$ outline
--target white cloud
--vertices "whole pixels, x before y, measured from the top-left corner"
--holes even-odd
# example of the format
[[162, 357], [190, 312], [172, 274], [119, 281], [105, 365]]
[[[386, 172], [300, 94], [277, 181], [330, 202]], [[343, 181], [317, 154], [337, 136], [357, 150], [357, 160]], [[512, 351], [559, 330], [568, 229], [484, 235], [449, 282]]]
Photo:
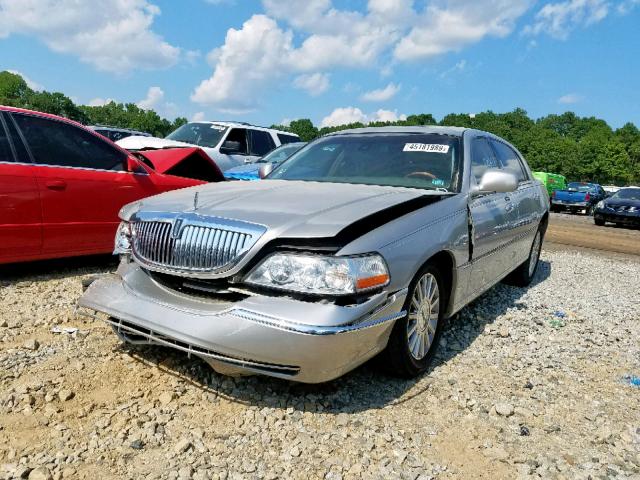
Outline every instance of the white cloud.
[[361, 100], [369, 102], [383, 102], [388, 100], [394, 97], [400, 90], [400, 85], [389, 83], [385, 88], [379, 89], [374, 90], [366, 92], [361, 96]]
[[137, 106], [142, 109], [149, 110], [157, 108], [162, 100], [164, 99], [164, 91], [160, 87], [156, 86], [152, 86], [147, 90], [147, 95], [144, 99], [137, 102]]
[[44, 90], [44, 86], [37, 82], [33, 80], [32, 79], [21, 72], [16, 70], [6, 70], [10, 73], [21, 76], [26, 83], [28, 87], [35, 91], [40, 91]]
[[560, 97], [558, 100], [558, 103], [563, 104], [575, 104], [581, 102], [584, 98], [583, 96], [575, 93], [570, 93]]
[[217, 108], [231, 113], [235, 112], [250, 111], [256, 107], [261, 91], [283, 74], [286, 67], [286, 54], [292, 50], [292, 33], [281, 30], [273, 19], [263, 15], [255, 15], [246, 21], [241, 30], [229, 29], [223, 46], [209, 54], [208, 59], [215, 58], [216, 65], [212, 76], [200, 83], [190, 97], [196, 103], [216, 106]]
[[546, 4], [536, 13], [534, 23], [525, 27], [524, 34], [535, 35], [545, 33], [556, 39], [566, 39], [571, 31], [577, 27], [586, 27], [602, 20], [609, 14], [610, 2], [607, 0], [569, 0], [561, 2]]
[[403, 114], [398, 115], [397, 110], [392, 111], [381, 109], [368, 117], [368, 122], [380, 121], [381, 122], [394, 122], [400, 120], [406, 120], [407, 116]]
[[196, 112], [191, 118], [192, 123], [193, 122], [197, 122], [205, 120], [205, 113], [201, 111], [198, 111], [200, 112]]
[[466, 69], [467, 65], [467, 61], [465, 59], [459, 60], [461, 61], [456, 62], [456, 64], [449, 68], [445, 70], [440, 74], [440, 78], [445, 78], [453, 74], [462, 72]]
[[404, 120], [408, 117], [404, 114], [398, 115], [397, 111], [385, 110], [381, 109], [369, 115], [365, 114], [360, 108], [350, 106], [346, 107], [337, 108], [327, 116], [322, 119], [321, 123], [321, 127], [327, 127], [343, 125], [359, 122], [365, 124], [373, 122], [392, 122], [400, 120]]
[[175, 118], [178, 114], [178, 106], [174, 103], [165, 101], [165, 93], [159, 86], [153, 86], [148, 89], [146, 97], [138, 102], [137, 103], [138, 107], [145, 110], [153, 110], [161, 116], [170, 119]]
[[313, 96], [317, 96], [323, 93], [329, 89], [330, 85], [329, 75], [325, 73], [316, 73], [312, 74], [304, 74], [295, 78], [293, 84], [295, 88], [301, 89], [306, 91]]
[[354, 107], [345, 107], [341, 108], [337, 108], [329, 115], [323, 118], [321, 122], [321, 127], [328, 127], [349, 124], [359, 122], [365, 123], [368, 121], [368, 117], [358, 108]]
[[618, 5], [616, 9], [619, 14], [624, 15], [625, 15], [631, 12], [636, 6], [640, 6], [640, 0], [625, 0], [618, 4]]
[[90, 100], [87, 104], [89, 106], [97, 107], [98, 106], [103, 106], [115, 101], [114, 99], [110, 98], [106, 98], [106, 99], [98, 97]]
[[532, 4], [532, 0], [488, 0], [478, 1], [450, 0], [429, 4], [424, 10], [409, 33], [395, 46], [394, 51], [395, 58], [402, 61], [408, 61], [434, 57], [452, 51], [458, 51], [467, 46], [478, 42], [488, 36], [499, 37], [505, 37], [513, 31], [516, 20], [524, 14]]
[[30, 0], [26, 1], [0, 0], [0, 39], [15, 34], [21, 34], [36, 37], [55, 52], [77, 56], [80, 60], [104, 71], [123, 73], [139, 68], [144, 69], [166, 68], [176, 64], [180, 56], [180, 49], [169, 44], [151, 29], [154, 18], [160, 14], [160, 9], [146, 0], [105, 0], [97, 2], [92, 0]]

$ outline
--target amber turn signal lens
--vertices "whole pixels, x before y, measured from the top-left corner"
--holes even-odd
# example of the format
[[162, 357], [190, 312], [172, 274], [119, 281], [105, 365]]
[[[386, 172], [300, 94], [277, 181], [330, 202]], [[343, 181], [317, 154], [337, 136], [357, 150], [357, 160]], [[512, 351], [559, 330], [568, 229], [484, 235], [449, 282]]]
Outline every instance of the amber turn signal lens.
[[372, 288], [378, 286], [383, 286], [387, 284], [389, 280], [389, 276], [385, 274], [364, 278], [357, 279], [356, 286], [357, 290], [363, 290]]

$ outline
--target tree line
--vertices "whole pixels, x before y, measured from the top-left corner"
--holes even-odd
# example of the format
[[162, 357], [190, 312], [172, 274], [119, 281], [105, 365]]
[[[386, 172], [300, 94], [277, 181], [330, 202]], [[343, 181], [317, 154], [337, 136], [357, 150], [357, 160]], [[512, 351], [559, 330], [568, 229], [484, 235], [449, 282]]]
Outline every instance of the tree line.
[[35, 91], [29, 87], [24, 79], [19, 75], [3, 70], [0, 74], [0, 105], [11, 106], [59, 115], [87, 125], [106, 125], [127, 128], [150, 133], [155, 136], [164, 137], [177, 128], [187, 122], [186, 118], [179, 117], [172, 121], [162, 118], [154, 111], [140, 108], [134, 103], [117, 103], [113, 101], [101, 106], [76, 105], [69, 97], [59, 92]]
[[[388, 126], [441, 125], [465, 127], [488, 131], [506, 139], [518, 148], [525, 157], [533, 170], [564, 174], [569, 180], [592, 181], [604, 184], [628, 185], [640, 183], [640, 131], [631, 121], [615, 131], [604, 120], [593, 117], [580, 117], [572, 112], [548, 115], [537, 119], [530, 118], [524, 110], [518, 108], [511, 112], [503, 113], [485, 112], [474, 115], [462, 114], [448, 114], [438, 122], [430, 113], [410, 115], [405, 119], [394, 122], [372, 122], [368, 126]], [[147, 132], [162, 138], [179, 126], [187, 122], [187, 118], [178, 118], [172, 121], [162, 118], [154, 111], [139, 108], [136, 104], [111, 102], [103, 106], [76, 105], [70, 98], [59, 92], [33, 91], [19, 75], [4, 71], [0, 73], [0, 105], [7, 105], [60, 115], [87, 124], [100, 124], [134, 129]], [[317, 128], [310, 119], [298, 119], [287, 125], [272, 125], [277, 128], [295, 133], [305, 142], [334, 131], [367, 126], [360, 123], [330, 127]]]

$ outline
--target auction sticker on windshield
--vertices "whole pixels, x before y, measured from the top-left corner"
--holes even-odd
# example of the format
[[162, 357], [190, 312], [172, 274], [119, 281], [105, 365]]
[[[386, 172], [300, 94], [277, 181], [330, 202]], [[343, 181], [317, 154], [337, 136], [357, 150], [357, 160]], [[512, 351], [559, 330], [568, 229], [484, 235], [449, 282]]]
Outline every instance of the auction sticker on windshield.
[[450, 145], [436, 144], [410, 143], [406, 143], [403, 149], [404, 152], [431, 152], [447, 154], [449, 150]]

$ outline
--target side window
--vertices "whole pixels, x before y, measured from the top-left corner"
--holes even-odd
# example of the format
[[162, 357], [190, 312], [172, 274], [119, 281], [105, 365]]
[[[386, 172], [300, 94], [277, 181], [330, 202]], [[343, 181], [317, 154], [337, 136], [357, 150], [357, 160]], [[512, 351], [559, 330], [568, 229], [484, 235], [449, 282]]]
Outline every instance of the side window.
[[[4, 120], [0, 117], [0, 163], [5, 162], [13, 162], [14, 160], [13, 153], [10, 144], [9, 140], [8, 135], [4, 127]], [[0, 112], [0, 116], [3, 114]]]
[[497, 160], [488, 142], [485, 138], [477, 138], [472, 141], [471, 156], [471, 166], [472, 174], [475, 178], [477, 183], [479, 184], [483, 175], [487, 169], [491, 169], [500, 168]]
[[522, 182], [528, 180], [518, 155], [516, 153], [513, 149], [499, 141], [491, 140], [491, 142], [496, 152], [499, 161], [504, 169], [516, 175], [518, 182]]
[[248, 154], [247, 135], [247, 130], [239, 128], [233, 128], [229, 133], [225, 141], [231, 141], [240, 143], [240, 149], [239, 154]]
[[293, 143], [301, 141], [299, 137], [292, 135], [281, 134], [277, 134], [279, 140], [282, 145], [289, 143]]
[[75, 126], [59, 121], [28, 115], [12, 114], [29, 147], [36, 163], [46, 165], [120, 171], [124, 169], [124, 162], [126, 155], [94, 135]]
[[276, 147], [274, 142], [271, 136], [268, 132], [264, 131], [255, 130], [251, 130], [251, 155], [264, 156]]

